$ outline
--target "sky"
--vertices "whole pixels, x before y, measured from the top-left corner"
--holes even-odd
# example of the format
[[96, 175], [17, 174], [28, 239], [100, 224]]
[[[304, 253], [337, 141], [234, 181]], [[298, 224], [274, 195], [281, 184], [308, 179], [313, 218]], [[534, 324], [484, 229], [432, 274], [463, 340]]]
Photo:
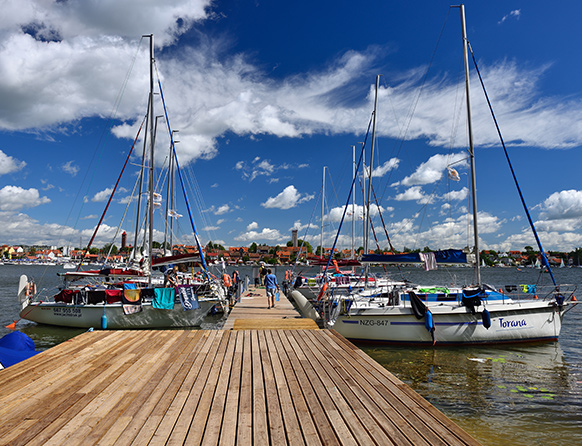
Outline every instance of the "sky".
[[[366, 165], [372, 164], [373, 191], [377, 197], [370, 210], [379, 248], [388, 247], [387, 233], [395, 249], [443, 249], [473, 246], [466, 111], [459, 8], [451, 8], [448, 0], [354, 2], [342, 0], [271, 2], [256, 0], [58, 0], [3, 0], [0, 36], [0, 244], [84, 246], [91, 237], [128, 155], [128, 165], [95, 239], [95, 246], [120, 242], [120, 231], [135, 234], [135, 188], [145, 132], [137, 133], [146, 113], [149, 85], [149, 33], [154, 35], [156, 79], [160, 78], [171, 130], [178, 130], [176, 148], [195, 227], [203, 244], [211, 241], [227, 246], [248, 246], [253, 242], [275, 246], [290, 241], [292, 228], [313, 245], [331, 246], [336, 238], [344, 208], [349, 203], [337, 247], [362, 246], [362, 167], [356, 178], [355, 206], [348, 198], [352, 182], [353, 152], [359, 161], [363, 141]], [[579, 56], [581, 3], [571, 0], [561, 1], [559, 9], [539, 0], [465, 1], [468, 37], [528, 207], [545, 250], [570, 251], [582, 246], [582, 190], [579, 173], [582, 162], [582, 96], [579, 85], [582, 60]], [[480, 248], [504, 251], [536, 247], [476, 73], [471, 62], [471, 109], [474, 135]], [[165, 181], [170, 132], [161, 119], [156, 137], [155, 182], [160, 192]], [[174, 242], [191, 243], [193, 238], [186, 204], [178, 193], [174, 210], [183, 217], [174, 218]], [[367, 130], [373, 113], [376, 77], [379, 81], [374, 159], [370, 161], [372, 134]], [[155, 227], [154, 239], [162, 242], [164, 228], [161, 217]], [[156, 85], [155, 115], [163, 114]], [[458, 182], [450, 178], [449, 169], [458, 172]]]

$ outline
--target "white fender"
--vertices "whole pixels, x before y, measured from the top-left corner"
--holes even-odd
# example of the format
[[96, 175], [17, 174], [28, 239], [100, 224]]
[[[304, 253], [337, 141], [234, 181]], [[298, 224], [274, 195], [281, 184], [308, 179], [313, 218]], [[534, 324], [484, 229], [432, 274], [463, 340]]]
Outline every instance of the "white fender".
[[316, 321], [320, 319], [320, 316], [311, 303], [297, 290], [293, 290], [290, 294], [298, 308], [299, 312], [303, 315], [303, 317], [312, 319]]
[[28, 288], [28, 280], [27, 276], [23, 274], [23, 275], [20, 276], [18, 288], [18, 294], [17, 294], [19, 303], [22, 303], [28, 299], [27, 293], [26, 292]]

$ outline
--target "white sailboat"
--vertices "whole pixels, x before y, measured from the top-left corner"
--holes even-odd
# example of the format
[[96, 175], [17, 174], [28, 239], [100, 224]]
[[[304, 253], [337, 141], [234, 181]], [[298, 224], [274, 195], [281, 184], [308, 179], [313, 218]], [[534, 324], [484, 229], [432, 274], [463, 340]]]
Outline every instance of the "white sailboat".
[[[326, 326], [353, 340], [403, 344], [419, 344], [423, 345], [496, 343], [557, 340], [560, 334], [563, 315], [576, 304], [572, 300], [575, 287], [555, 284], [549, 287], [533, 286], [524, 286], [498, 291], [485, 285], [481, 281], [475, 180], [475, 168], [469, 87], [468, 46], [465, 23], [464, 6], [460, 5], [465, 71], [470, 167], [473, 197], [473, 221], [474, 247], [472, 252], [476, 284], [469, 288], [453, 288], [434, 286], [395, 285], [390, 289], [377, 288], [367, 292], [355, 292], [342, 296], [321, 293], [312, 304], [325, 319]], [[405, 263], [426, 261], [426, 257], [419, 254], [409, 255], [365, 255], [359, 260], [363, 263]], [[456, 261], [451, 256], [466, 259], [467, 253], [445, 251], [431, 254], [436, 257], [441, 256], [444, 263]]]
[[[22, 306], [19, 317], [39, 323], [69, 327], [115, 329], [184, 327], [198, 326], [206, 315], [213, 309], [226, 303], [227, 291], [222, 282], [214, 279], [208, 273], [202, 249], [191, 217], [192, 227], [199, 251], [198, 255], [178, 255], [160, 258], [153, 258], [153, 218], [155, 205], [159, 203], [158, 195], [154, 191], [154, 148], [155, 138], [154, 123], [156, 119], [154, 113], [153, 36], [149, 34], [150, 44], [150, 91], [148, 108], [149, 140], [145, 137], [145, 143], [149, 146], [150, 158], [147, 220], [150, 227], [143, 233], [148, 235], [144, 256], [136, 256], [138, 243], [134, 242], [133, 263], [127, 268], [103, 268], [92, 271], [71, 271], [64, 274], [64, 287], [55, 295], [38, 294], [35, 286], [25, 275], [21, 276], [18, 291], [18, 299]], [[203, 275], [166, 288], [159, 274], [157, 281], [152, 270], [188, 262], [201, 263], [204, 268]], [[174, 140], [170, 129], [171, 151], [175, 157]], [[181, 180], [180, 168], [174, 156], [173, 160]], [[164, 101], [160, 83], [160, 91], [156, 95]], [[138, 201], [138, 214], [136, 226], [140, 223]], [[184, 192], [184, 198], [189, 211], [188, 200]], [[96, 234], [96, 230], [88, 246], [90, 246]], [[136, 240], [140, 228], [136, 227]], [[165, 115], [168, 129], [170, 125]], [[144, 158], [146, 153], [144, 145]]]

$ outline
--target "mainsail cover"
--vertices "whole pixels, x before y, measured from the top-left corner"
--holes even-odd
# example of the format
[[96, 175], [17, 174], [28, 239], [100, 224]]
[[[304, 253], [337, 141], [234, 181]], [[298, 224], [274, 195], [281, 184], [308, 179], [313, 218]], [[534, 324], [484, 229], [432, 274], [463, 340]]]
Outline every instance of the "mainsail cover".
[[[363, 263], [425, 263], [421, 258], [420, 253], [406, 253], [404, 254], [371, 254], [363, 255], [359, 262]], [[437, 263], [444, 264], [452, 264], [467, 263], [467, 256], [462, 250], [450, 249], [446, 250], [434, 251], [434, 255]]]

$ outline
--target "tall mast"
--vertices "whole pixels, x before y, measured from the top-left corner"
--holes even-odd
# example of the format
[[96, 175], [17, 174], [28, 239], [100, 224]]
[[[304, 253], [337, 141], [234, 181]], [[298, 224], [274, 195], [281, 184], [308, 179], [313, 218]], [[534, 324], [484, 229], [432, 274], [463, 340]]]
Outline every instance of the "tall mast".
[[351, 258], [354, 259], [355, 257], [355, 216], [355, 177], [356, 173], [355, 152], [355, 145], [352, 145], [352, 204], [352, 229], [351, 252]]
[[[366, 204], [366, 218], [364, 249], [364, 255], [368, 254], [368, 246], [370, 218], [370, 205], [372, 182], [373, 161], [375, 142], [375, 136], [377, 116], [377, 107], [379, 83], [380, 75], [377, 75], [376, 79], [375, 92], [373, 119], [372, 136], [370, 160], [368, 168], [369, 175], [368, 176], [368, 186]], [[366, 278], [365, 285], [367, 286], [368, 267], [366, 267]]]
[[[154, 61], [153, 48], [153, 34], [149, 34], [150, 44], [150, 82], [149, 105], [149, 112], [150, 116], [149, 120], [150, 126], [150, 164], [149, 187], [149, 227], [148, 254], [149, 270], [151, 272], [153, 241], [153, 225], [154, 203], [154, 106], [153, 102], [154, 88], [154, 77], [153, 68]], [[150, 273], [148, 281], [151, 287], [151, 275]]]
[[325, 212], [325, 172], [326, 166], [323, 167], [322, 186], [322, 199], [321, 220], [321, 225], [320, 246], [320, 257], [323, 259], [325, 255], [324, 251], [323, 242], [323, 223]]
[[459, 5], [461, 17], [463, 48], [465, 79], [467, 114], [467, 124], [469, 143], [469, 151], [470, 161], [471, 179], [473, 218], [474, 242], [475, 268], [476, 279], [478, 287], [482, 285], [481, 279], [479, 241], [477, 214], [476, 183], [476, 176], [472, 126], [471, 109], [469, 75], [468, 52], [468, 44], [466, 32], [465, 12], [464, 5]]

